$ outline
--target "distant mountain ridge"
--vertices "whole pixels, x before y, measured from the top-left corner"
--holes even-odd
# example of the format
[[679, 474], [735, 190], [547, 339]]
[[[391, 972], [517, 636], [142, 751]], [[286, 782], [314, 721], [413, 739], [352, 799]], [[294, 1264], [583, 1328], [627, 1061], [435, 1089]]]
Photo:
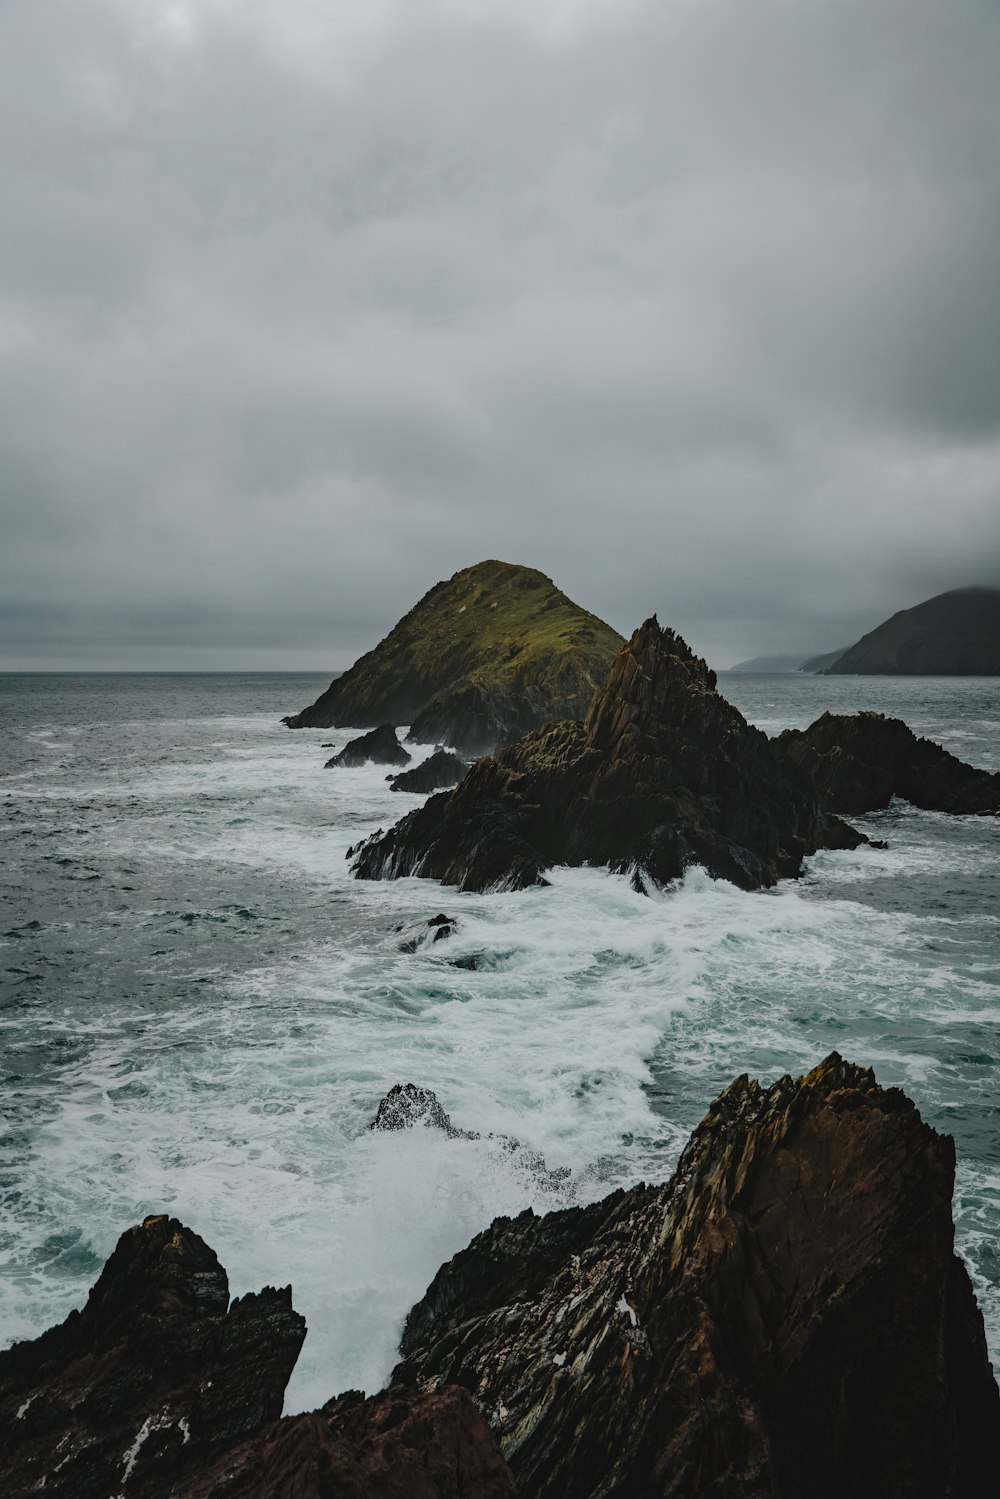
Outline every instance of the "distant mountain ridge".
[[734, 673], [747, 674], [759, 673], [764, 674], [819, 673], [824, 671], [841, 656], [846, 648], [840, 649], [803, 659], [799, 654], [783, 654], [756, 656], [740, 662], [728, 669]]
[[918, 675], [1000, 675], [1000, 588], [966, 587], [945, 592], [906, 610], [899, 611], [842, 653], [826, 670], [829, 674]]
[[549, 578], [535, 569], [490, 559], [462, 570], [434, 586], [396, 625], [382, 641], [339, 677], [314, 704], [283, 720], [291, 727], [373, 727], [386, 723], [411, 725], [410, 740], [445, 743], [474, 756], [516, 739], [545, 722], [585, 716], [596, 686], [603, 680], [624, 640], [611, 627], [570, 600]]

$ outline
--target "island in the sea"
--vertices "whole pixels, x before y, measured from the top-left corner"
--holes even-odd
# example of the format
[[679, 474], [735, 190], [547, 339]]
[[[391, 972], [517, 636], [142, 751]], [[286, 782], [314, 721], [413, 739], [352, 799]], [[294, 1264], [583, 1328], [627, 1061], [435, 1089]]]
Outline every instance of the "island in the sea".
[[410, 725], [410, 742], [446, 744], [471, 757], [515, 741], [547, 721], [585, 716], [596, 686], [604, 679], [624, 639], [606, 623], [571, 601], [549, 578], [534, 569], [491, 559], [465, 569], [434, 586], [395, 626], [382, 641], [333, 682], [316, 702], [284, 720], [291, 728], [326, 727], [374, 728], [383, 724]]

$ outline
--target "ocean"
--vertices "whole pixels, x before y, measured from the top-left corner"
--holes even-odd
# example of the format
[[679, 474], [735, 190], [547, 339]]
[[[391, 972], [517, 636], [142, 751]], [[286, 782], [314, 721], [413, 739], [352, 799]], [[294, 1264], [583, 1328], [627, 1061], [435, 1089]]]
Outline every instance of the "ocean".
[[[590, 1201], [621, 1185], [667, 1179], [685, 1140], [717, 1092], [742, 1071], [766, 1081], [807, 1070], [833, 1049], [907, 1091], [929, 1123], [955, 1136], [957, 1248], [968, 1264], [1000, 1368], [1000, 820], [927, 813], [902, 804], [853, 821], [889, 847], [816, 855], [799, 881], [750, 895], [692, 869], [677, 888], [647, 898], [601, 869], [554, 870], [550, 889], [466, 896], [426, 881], [354, 882], [345, 850], [422, 800], [388, 790], [384, 768], [323, 771], [349, 731], [285, 730], [279, 718], [315, 700], [327, 677], [286, 675], [8, 675], [2, 677], [0, 967], [0, 1344], [34, 1336], [80, 1304], [121, 1232], [151, 1212], [169, 1212], [203, 1235], [228, 1269], [233, 1294], [288, 1282], [310, 1328], [285, 1409], [308, 1409], [347, 1387], [375, 1391], [390, 1375], [403, 1319], [439, 1266], [496, 1216]], [[975, 765], [1000, 770], [1000, 680], [719, 675], [722, 693], [767, 733], [810, 723], [819, 713], [872, 707], [897, 716]], [[455, 1124], [479, 1139], [450, 1139], [428, 1128], [390, 1135], [366, 1129], [383, 1093], [408, 1080], [433, 1088]], [[442, 911], [458, 921], [452, 937], [403, 953], [404, 930]]]

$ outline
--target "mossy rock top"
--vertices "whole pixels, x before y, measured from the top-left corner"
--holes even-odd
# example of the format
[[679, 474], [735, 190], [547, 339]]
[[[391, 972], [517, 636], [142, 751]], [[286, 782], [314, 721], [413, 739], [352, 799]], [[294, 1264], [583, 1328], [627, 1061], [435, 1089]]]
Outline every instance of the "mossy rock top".
[[603, 680], [624, 639], [608, 625], [571, 601], [548, 577], [534, 569], [492, 559], [462, 570], [434, 586], [373, 650], [364, 655], [310, 707], [287, 721], [293, 727], [365, 727], [383, 722], [410, 723], [431, 703], [476, 686], [489, 701], [517, 705], [516, 718], [537, 721], [584, 717], [596, 686]]

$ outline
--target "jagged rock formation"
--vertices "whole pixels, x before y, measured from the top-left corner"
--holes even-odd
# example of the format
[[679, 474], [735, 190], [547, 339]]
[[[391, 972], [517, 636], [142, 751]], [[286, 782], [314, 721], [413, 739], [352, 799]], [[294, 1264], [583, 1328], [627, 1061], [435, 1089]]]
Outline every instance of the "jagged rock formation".
[[455, 791], [434, 796], [391, 828], [351, 851], [359, 878], [389, 878], [418, 874], [466, 889], [515, 888], [543, 882], [543, 871], [554, 864], [597, 864], [620, 870], [633, 868], [661, 883], [677, 877], [693, 861], [749, 890], [798, 873], [804, 856], [822, 846], [853, 847], [866, 840], [820, 807], [810, 782], [715, 690], [715, 674], [669, 629], [661, 630], [654, 618], [645, 622], [616, 657], [604, 686], [596, 693], [585, 721], [550, 725], [473, 767]]
[[407, 765], [412, 757], [399, 742], [392, 724], [386, 723], [368, 733], [349, 742], [341, 752], [327, 761], [324, 768], [357, 767], [370, 763], [393, 765]]
[[375, 1115], [368, 1125], [370, 1130], [391, 1131], [411, 1128], [417, 1125], [441, 1129], [450, 1137], [479, 1138], [455, 1127], [433, 1090], [408, 1083], [394, 1085], [380, 1101]]
[[377, 647], [336, 680], [314, 705], [284, 720], [290, 727], [371, 726], [386, 721], [411, 725], [411, 738], [423, 742], [442, 742], [474, 757], [551, 720], [584, 716], [596, 685], [603, 677], [623, 640], [603, 622], [574, 604], [546, 577], [535, 570], [498, 561], [487, 561], [463, 570], [432, 588]]
[[467, 1392], [453, 1385], [427, 1397], [408, 1391], [389, 1391], [366, 1400], [359, 1392], [348, 1392], [315, 1412], [283, 1420], [219, 1460], [176, 1499], [515, 1499], [514, 1484], [485, 1423]]
[[743, 1076], [723, 1093], [693, 1135], [669, 1185], [621, 1191], [588, 1208], [498, 1220], [441, 1270], [408, 1319], [392, 1387], [434, 1392], [456, 1382], [470, 1390], [492, 1426], [521, 1493], [534, 1499], [655, 1495], [660, 1499], [887, 1499], [963, 1499], [979, 1493], [1000, 1462], [1000, 1401], [968, 1275], [952, 1248], [953, 1144], [924, 1125], [909, 1099], [834, 1055], [797, 1083], [786, 1077], [766, 1090]]
[[0, 1355], [0, 1492], [12, 1497], [41, 1491], [58, 1499], [102, 1499], [122, 1495], [153, 1499], [172, 1492], [217, 1454], [280, 1416], [284, 1390], [305, 1335], [305, 1320], [292, 1309], [289, 1289], [268, 1289], [229, 1304], [228, 1279], [211, 1248], [173, 1218], [153, 1217], [124, 1233], [82, 1309], [32, 1342], [19, 1343]]
[[835, 813], [856, 814], [886, 807], [895, 795], [925, 809], [958, 814], [1000, 813], [1000, 775], [972, 768], [932, 741], [916, 736], [904, 722], [871, 711], [850, 715], [824, 714], [805, 731], [787, 730], [774, 741], [778, 749], [810, 778], [821, 801]]
[[390, 790], [395, 791], [404, 791], [423, 794], [458, 785], [470, 767], [457, 756], [439, 747], [432, 755], [411, 770], [402, 772], [390, 779]]
[[[442, 1269], [409, 1317], [391, 1387], [370, 1399], [349, 1391], [309, 1414], [278, 1420], [283, 1390], [305, 1332], [286, 1292], [266, 1291], [229, 1305], [226, 1275], [209, 1246], [173, 1219], [154, 1217], [123, 1235], [82, 1311], [38, 1339], [0, 1354], [0, 1492], [13, 1499], [41, 1492], [63, 1499], [437, 1499], [569, 1499], [598, 1494], [608, 1499], [844, 1499], [961, 1499], [987, 1492], [1000, 1465], [1000, 1401], [968, 1275], [952, 1247], [953, 1142], [924, 1125], [910, 1100], [834, 1054], [797, 1083], [786, 1076], [767, 1090], [743, 1076], [722, 1093], [692, 1137], [669, 1184], [622, 1190], [587, 1208], [498, 1220]], [[390, 1091], [371, 1126], [392, 1129], [424, 1122], [457, 1134], [434, 1093], [411, 1084]]]
[[832, 674], [969, 675], [1000, 675], [1000, 588], [969, 587], [948, 591], [907, 610], [899, 611], [842, 653], [825, 669]]

